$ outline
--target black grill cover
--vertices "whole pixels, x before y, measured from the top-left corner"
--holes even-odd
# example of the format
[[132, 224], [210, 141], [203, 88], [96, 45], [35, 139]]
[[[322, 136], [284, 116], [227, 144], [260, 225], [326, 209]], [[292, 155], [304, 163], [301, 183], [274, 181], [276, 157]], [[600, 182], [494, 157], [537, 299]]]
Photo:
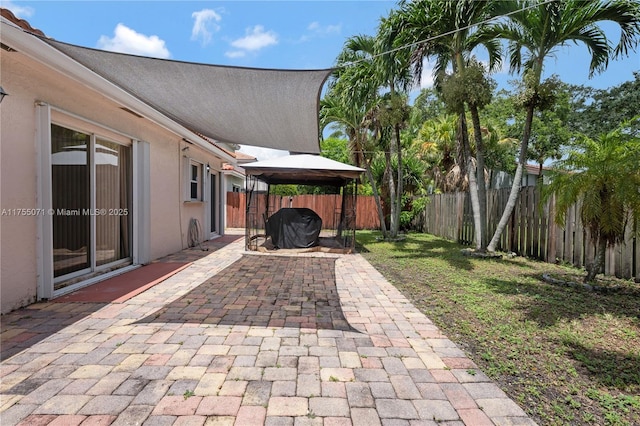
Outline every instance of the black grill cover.
[[268, 218], [266, 225], [266, 235], [271, 238], [272, 243], [275, 247], [284, 249], [295, 248], [306, 248], [315, 246], [319, 244], [319, 236], [322, 225], [322, 220], [313, 210], [306, 208], [283, 208], [278, 211]]

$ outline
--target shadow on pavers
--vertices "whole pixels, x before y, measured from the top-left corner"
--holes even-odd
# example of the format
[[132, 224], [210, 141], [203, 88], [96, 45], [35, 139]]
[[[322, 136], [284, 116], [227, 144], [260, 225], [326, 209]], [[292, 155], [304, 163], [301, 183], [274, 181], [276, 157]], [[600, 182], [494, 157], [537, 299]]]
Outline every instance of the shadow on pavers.
[[271, 327], [287, 327], [357, 331], [348, 324], [341, 307], [335, 277], [335, 258], [268, 256], [245, 255], [242, 258], [182, 297], [143, 319], [138, 322], [197, 323], [223, 325], [241, 325]]

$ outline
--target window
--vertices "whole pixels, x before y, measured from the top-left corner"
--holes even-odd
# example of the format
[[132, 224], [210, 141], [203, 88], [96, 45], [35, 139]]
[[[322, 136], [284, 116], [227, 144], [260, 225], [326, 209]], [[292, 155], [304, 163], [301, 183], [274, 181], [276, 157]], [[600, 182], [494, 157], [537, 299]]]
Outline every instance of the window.
[[189, 159], [188, 166], [188, 178], [187, 201], [203, 201], [202, 183], [203, 181], [203, 165], [197, 161]]
[[238, 193], [242, 192], [242, 188], [238, 185], [234, 184], [232, 184], [232, 192], [237, 193]]

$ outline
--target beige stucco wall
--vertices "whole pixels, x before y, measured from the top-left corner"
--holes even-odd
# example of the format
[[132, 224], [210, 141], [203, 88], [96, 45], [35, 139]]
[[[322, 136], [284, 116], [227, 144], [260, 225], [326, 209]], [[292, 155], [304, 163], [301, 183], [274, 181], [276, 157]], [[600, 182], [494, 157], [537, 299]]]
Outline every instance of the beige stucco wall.
[[[155, 259], [187, 247], [188, 225], [191, 217], [197, 218], [204, 229], [206, 218], [206, 205], [202, 203], [184, 203], [185, 179], [182, 147], [186, 145], [181, 136], [144, 118], [137, 117], [121, 109], [119, 105], [101, 94], [27, 58], [18, 52], [7, 52], [3, 50], [0, 57], [0, 69], [1, 85], [9, 94], [0, 106], [0, 208], [5, 209], [0, 228], [0, 312], [4, 313], [35, 301], [37, 282], [37, 244], [41, 244], [38, 229], [39, 218], [34, 216], [15, 216], [6, 214], [13, 209], [35, 209], [37, 205], [38, 149], [36, 145], [36, 101], [43, 101], [64, 112], [56, 112], [56, 116], [71, 114], [70, 121], [87, 123], [88, 128], [105, 127], [150, 144], [150, 242], [150, 258]], [[189, 155], [211, 165], [212, 170], [220, 170], [222, 161], [212, 153], [194, 146], [187, 151]]]
[[0, 219], [0, 296], [2, 312], [34, 301], [36, 296], [36, 259], [37, 217], [33, 216], [13, 215], [9, 209], [36, 208], [36, 154], [34, 142], [35, 138], [35, 111], [32, 93], [21, 88], [29, 86], [28, 76], [21, 72], [11, 72], [13, 66], [8, 65], [8, 55], [3, 51], [0, 57], [0, 71], [1, 85], [8, 94], [0, 105], [0, 207], [5, 212]]

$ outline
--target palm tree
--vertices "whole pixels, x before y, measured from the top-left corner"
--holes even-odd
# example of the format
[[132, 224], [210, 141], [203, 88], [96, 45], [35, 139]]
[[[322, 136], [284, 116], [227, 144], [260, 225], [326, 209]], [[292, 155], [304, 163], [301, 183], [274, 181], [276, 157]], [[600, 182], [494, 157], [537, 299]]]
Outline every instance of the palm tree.
[[387, 230], [377, 185], [371, 170], [372, 156], [366, 154], [371, 150], [368, 118], [370, 111], [378, 104], [377, 90], [378, 86], [374, 76], [374, 71], [371, 63], [365, 60], [369, 56], [365, 52], [373, 49], [374, 38], [366, 36], [355, 36], [346, 41], [344, 49], [338, 57], [336, 70], [331, 77], [327, 92], [321, 101], [320, 116], [321, 129], [336, 123], [343, 128], [348, 138], [349, 150], [353, 163], [358, 166], [363, 167], [371, 185], [376, 205], [383, 237], [387, 238]]
[[383, 98], [385, 102], [379, 116], [380, 124], [392, 127], [393, 131], [394, 145], [389, 145], [395, 153], [398, 165], [394, 178], [393, 173], [389, 175], [391, 209], [390, 228], [390, 238], [397, 238], [400, 225], [400, 214], [402, 209], [403, 187], [403, 166], [401, 134], [401, 130], [409, 119], [409, 110], [407, 104], [407, 96], [403, 95], [411, 83], [410, 64], [408, 52], [404, 49], [395, 49], [398, 47], [395, 35], [396, 22], [399, 14], [393, 10], [388, 17], [381, 19], [376, 38], [376, 49], [373, 59], [382, 88], [389, 91]]
[[[635, 137], [623, 132], [622, 127], [595, 139], [584, 136], [566, 158], [556, 163], [556, 170], [551, 174], [552, 182], [543, 189], [544, 200], [555, 196], [556, 215], [555, 222], [564, 227], [567, 210], [581, 201], [581, 220], [589, 231], [594, 243], [596, 254], [592, 262], [586, 264], [587, 272], [584, 281], [590, 283], [603, 268], [606, 247], [624, 239], [625, 230], [628, 225], [640, 222], [640, 168], [640, 137]], [[634, 120], [640, 124], [640, 116]], [[640, 233], [636, 226], [635, 232]]]
[[439, 116], [424, 122], [424, 123], [413, 143], [422, 160], [429, 166], [432, 179], [433, 179], [435, 188], [445, 192], [456, 189], [462, 189], [461, 180], [456, 180], [456, 185], [452, 188], [448, 187], [445, 176], [456, 168], [459, 170], [459, 157], [456, 144], [456, 135], [458, 116], [450, 114]]
[[[418, 79], [421, 77], [424, 58], [431, 58], [435, 60], [434, 72], [436, 88], [442, 88], [448, 67], [452, 69], [454, 75], [464, 81], [464, 76], [471, 59], [471, 53], [477, 46], [484, 46], [489, 54], [489, 70], [494, 69], [500, 62], [500, 46], [497, 40], [485, 37], [484, 26], [475, 27], [493, 15], [494, 1], [453, 0], [424, 0], [408, 1], [404, 0], [400, 4], [399, 17], [395, 20], [398, 43], [411, 45], [411, 59], [414, 77]], [[469, 182], [476, 234], [476, 248], [483, 249], [486, 241], [486, 194], [484, 176], [484, 170], [479, 170], [477, 178], [474, 163], [471, 159], [464, 103], [469, 104], [474, 126], [479, 125], [478, 110], [482, 105], [464, 100], [453, 107], [458, 116], [458, 142], [467, 159], [460, 166], [466, 166]], [[483, 150], [482, 133], [476, 130], [476, 154], [481, 163], [484, 154]]]
[[[400, 131], [408, 119], [408, 109], [403, 92], [410, 81], [409, 64], [406, 54], [389, 52], [385, 30], [388, 26], [387, 19], [383, 19], [380, 24], [379, 35], [375, 37], [360, 35], [348, 39], [342, 52], [338, 58], [338, 69], [335, 80], [334, 93], [345, 104], [360, 104], [355, 108], [364, 107], [361, 126], [370, 130], [370, 134], [380, 144], [379, 148], [386, 153], [386, 180], [391, 210], [389, 234], [385, 233], [385, 238], [394, 238], [398, 235], [401, 203], [403, 193], [402, 160], [402, 148]], [[395, 168], [395, 174], [391, 163], [394, 153], [400, 167]], [[395, 143], [391, 144], [391, 138]]]
[[[523, 131], [518, 164], [508, 202], [487, 249], [493, 252], [515, 206], [520, 187], [522, 172], [526, 163], [532, 124], [535, 110], [542, 110], [553, 104], [555, 94], [541, 82], [545, 59], [553, 55], [558, 48], [572, 42], [585, 44], [591, 54], [590, 75], [604, 71], [610, 60], [625, 55], [637, 45], [640, 34], [640, 7], [637, 2], [629, 0], [573, 0], [544, 2], [525, 0], [501, 2], [502, 13], [511, 13], [507, 22], [497, 24], [491, 32], [495, 36], [509, 41], [510, 67], [512, 71], [523, 72], [523, 80], [525, 88], [521, 96], [521, 102], [526, 110], [526, 117]], [[598, 25], [606, 21], [614, 22], [621, 28], [620, 39], [615, 46], [609, 41], [603, 29]]]

